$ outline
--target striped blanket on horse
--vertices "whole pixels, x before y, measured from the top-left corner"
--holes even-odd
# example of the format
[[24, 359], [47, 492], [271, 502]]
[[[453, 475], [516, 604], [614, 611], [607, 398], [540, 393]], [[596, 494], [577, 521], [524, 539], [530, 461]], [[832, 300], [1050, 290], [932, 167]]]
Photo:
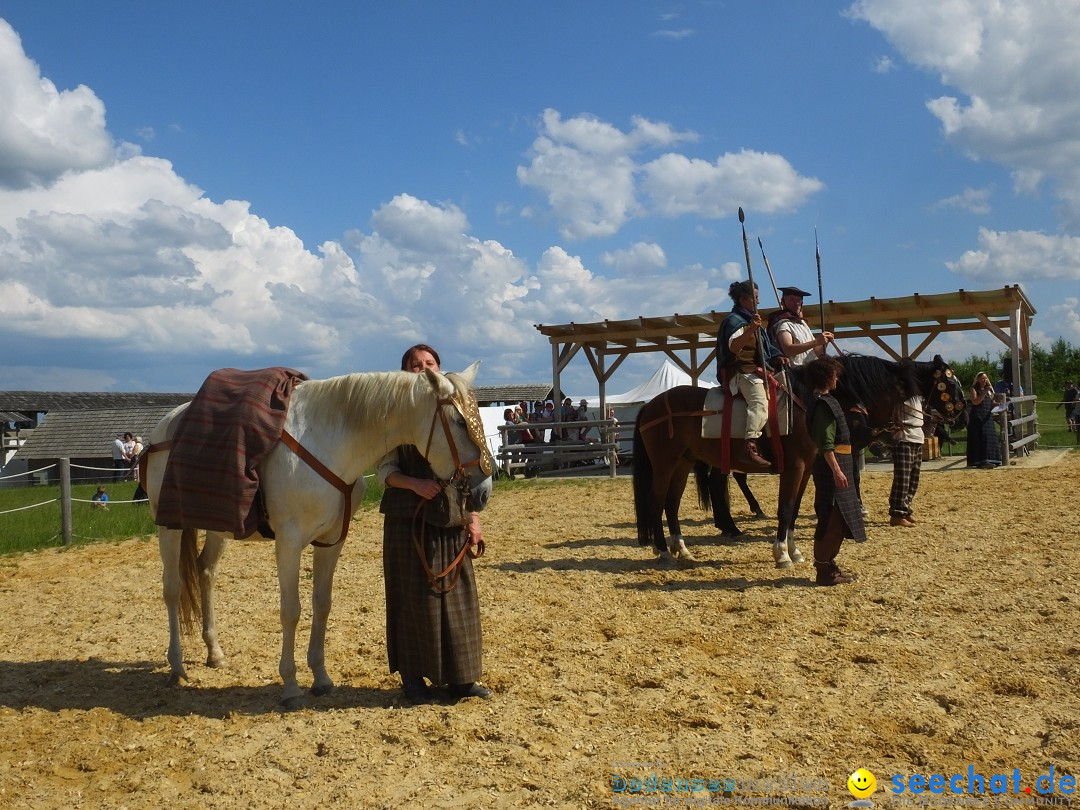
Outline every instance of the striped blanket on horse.
[[158, 499], [156, 524], [173, 529], [190, 528], [229, 532], [239, 539], [255, 533], [265, 521], [257, 496], [260, 482], [255, 468], [280, 439], [292, 390], [297, 383], [309, 378], [302, 373], [283, 366], [251, 371], [221, 369], [210, 374], [178, 422]]

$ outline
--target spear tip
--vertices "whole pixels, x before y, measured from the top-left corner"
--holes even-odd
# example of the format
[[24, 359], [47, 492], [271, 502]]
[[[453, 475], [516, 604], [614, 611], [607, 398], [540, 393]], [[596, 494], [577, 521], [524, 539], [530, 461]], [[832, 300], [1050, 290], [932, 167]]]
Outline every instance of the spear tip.
[[742, 207], [740, 206], [738, 209], [738, 216], [740, 223], [745, 223], [745, 215]]

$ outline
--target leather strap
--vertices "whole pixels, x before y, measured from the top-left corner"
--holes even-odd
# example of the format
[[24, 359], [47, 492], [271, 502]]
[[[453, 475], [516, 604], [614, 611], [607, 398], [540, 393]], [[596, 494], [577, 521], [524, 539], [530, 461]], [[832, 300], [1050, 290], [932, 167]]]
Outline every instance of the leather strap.
[[334, 543], [322, 543], [312, 540], [312, 545], [323, 547], [330, 547], [342, 542], [347, 535], [352, 511], [352, 493], [355, 482], [348, 484], [328, 468], [297, 441], [288, 431], [283, 429], [280, 438], [282, 442], [330, 484], [340, 491], [344, 497], [344, 510], [341, 530], [338, 540]]

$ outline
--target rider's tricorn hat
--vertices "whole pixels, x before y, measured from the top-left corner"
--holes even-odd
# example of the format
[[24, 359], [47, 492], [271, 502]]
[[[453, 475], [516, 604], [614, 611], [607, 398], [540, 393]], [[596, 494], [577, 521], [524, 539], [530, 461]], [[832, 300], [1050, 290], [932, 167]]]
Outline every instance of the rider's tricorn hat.
[[795, 295], [803, 297], [809, 296], [810, 293], [797, 287], [791, 286], [787, 286], [778, 288], [781, 295]]

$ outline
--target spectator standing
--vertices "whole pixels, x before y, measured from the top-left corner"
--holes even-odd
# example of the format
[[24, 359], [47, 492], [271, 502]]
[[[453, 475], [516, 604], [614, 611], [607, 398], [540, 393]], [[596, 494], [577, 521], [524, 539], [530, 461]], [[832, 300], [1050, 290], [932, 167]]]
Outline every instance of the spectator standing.
[[124, 434], [116, 434], [112, 447], [112, 455], [114, 472], [113, 476], [115, 480], [122, 481], [127, 473], [129, 466], [129, 462], [125, 452], [124, 439]]
[[890, 525], [908, 528], [917, 525], [912, 510], [912, 503], [919, 485], [923, 447], [925, 442], [923, 400], [921, 396], [915, 395], [901, 404], [898, 421], [901, 426], [896, 435], [897, 441], [892, 450], [893, 468], [893, 480], [890, 495]]
[[1002, 462], [1000, 445], [995, 428], [995, 420], [992, 412], [995, 397], [993, 387], [987, 374], [983, 372], [978, 374], [969, 394], [971, 408], [968, 415], [966, 459], [968, 467], [989, 468], [1000, 466]]
[[130, 469], [132, 478], [137, 482], [139, 481], [139, 474], [138, 463], [140, 455], [142, 454], [144, 445], [140, 436], [135, 436], [133, 442], [131, 454]]
[[1056, 406], [1056, 410], [1064, 407], [1067, 428], [1069, 432], [1075, 432], [1076, 428], [1078, 406], [1077, 401], [1079, 392], [1075, 382], [1069, 382], [1063, 392], [1062, 397], [1062, 401]]

